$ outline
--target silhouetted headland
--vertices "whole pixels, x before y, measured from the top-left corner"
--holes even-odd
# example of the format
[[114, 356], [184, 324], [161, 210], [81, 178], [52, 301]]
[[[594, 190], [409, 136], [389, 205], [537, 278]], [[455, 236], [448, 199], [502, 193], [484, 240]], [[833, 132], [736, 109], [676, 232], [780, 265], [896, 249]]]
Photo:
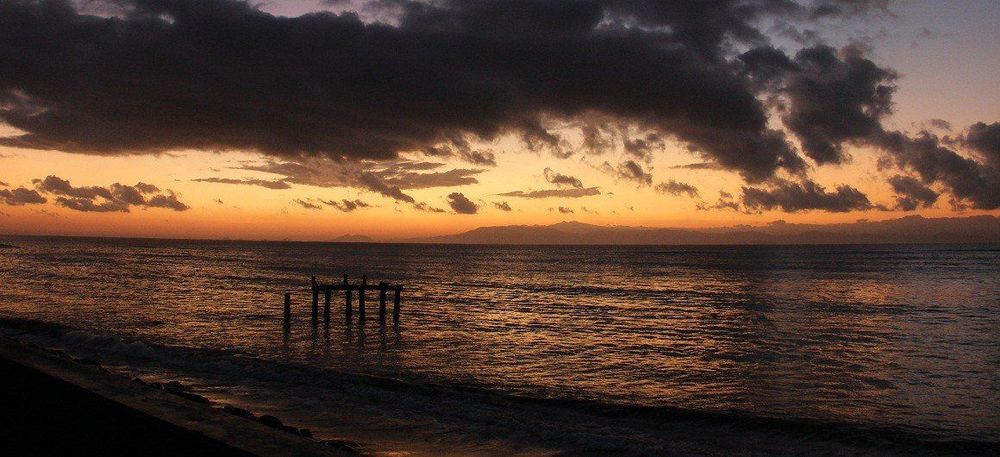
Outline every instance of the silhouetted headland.
[[796, 224], [777, 221], [765, 226], [737, 226], [701, 229], [657, 228], [621, 226], [600, 226], [571, 221], [548, 225], [524, 225], [483, 227], [459, 234], [409, 239], [404, 241], [418, 243], [559, 245], [735, 245], [750, 244], [773, 245], [810, 244], [899, 244], [922, 243], [1000, 243], [1000, 219], [989, 215], [964, 217], [934, 218], [912, 216], [882, 221], [859, 220], [853, 223], [829, 224]]
[[375, 242], [375, 240], [368, 236], [357, 234], [346, 234], [336, 238], [332, 240], [333, 242], [350, 243], [368, 243]]

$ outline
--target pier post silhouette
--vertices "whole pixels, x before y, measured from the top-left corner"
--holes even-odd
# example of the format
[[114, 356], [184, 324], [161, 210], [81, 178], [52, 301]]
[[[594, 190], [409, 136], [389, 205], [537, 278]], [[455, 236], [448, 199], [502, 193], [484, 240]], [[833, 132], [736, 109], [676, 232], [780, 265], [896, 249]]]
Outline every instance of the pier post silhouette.
[[286, 327], [290, 325], [291, 313], [291, 293], [286, 292], [284, 296], [284, 305], [283, 322]]
[[315, 276], [312, 276], [311, 280], [312, 290], [312, 321], [314, 324], [318, 323], [318, 305], [319, 289], [317, 285]]
[[[323, 307], [323, 322], [328, 327], [330, 322], [333, 291], [343, 290], [345, 303], [344, 308], [345, 320], [347, 324], [352, 323], [353, 308], [352, 303], [352, 292], [358, 290], [358, 312], [359, 324], [363, 326], [366, 319], [366, 299], [368, 290], [377, 290], [379, 294], [379, 319], [380, 325], [385, 325], [387, 310], [386, 311], [387, 294], [393, 291], [393, 322], [398, 325], [400, 317], [400, 306], [402, 286], [397, 284], [391, 284], [385, 281], [379, 281], [377, 285], [369, 285], [367, 281], [367, 275], [362, 276], [360, 283], [354, 284], [349, 283], [349, 277], [346, 273], [343, 277], [343, 283], [318, 283], [315, 276], [310, 278], [312, 297], [312, 321], [315, 327], [319, 322], [319, 295], [322, 290], [324, 300]], [[291, 302], [290, 293], [286, 293], [284, 305], [284, 322], [286, 327], [290, 324], [291, 316]]]

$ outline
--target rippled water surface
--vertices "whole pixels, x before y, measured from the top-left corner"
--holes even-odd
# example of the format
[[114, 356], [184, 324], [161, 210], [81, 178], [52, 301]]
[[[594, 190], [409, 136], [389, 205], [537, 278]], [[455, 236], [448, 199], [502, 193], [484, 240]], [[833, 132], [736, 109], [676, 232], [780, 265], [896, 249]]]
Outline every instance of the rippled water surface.
[[[368, 439], [376, 449], [421, 451], [413, 440], [459, 453], [542, 452], [576, 449], [646, 452], [679, 451], [659, 416], [686, 417], [732, 430], [725, 418], [742, 418], [737, 425], [771, 418], [795, 424], [829, 423], [860, 430], [885, 429], [911, 439], [949, 441], [1000, 441], [1000, 248], [991, 246], [643, 247], [520, 247], [6, 238], [16, 249], [0, 249], [0, 315], [15, 332], [82, 351], [133, 373], [186, 379], [214, 397], [275, 411], [326, 433]], [[378, 325], [377, 293], [369, 293], [367, 322], [344, 325], [344, 295], [334, 294], [330, 326], [310, 324], [308, 276], [338, 282], [343, 273], [405, 285], [401, 325]], [[281, 327], [281, 300], [284, 291], [293, 292], [293, 322], [287, 334]], [[692, 453], [713, 450], [694, 440]], [[750, 430], [740, 439], [757, 439]]]

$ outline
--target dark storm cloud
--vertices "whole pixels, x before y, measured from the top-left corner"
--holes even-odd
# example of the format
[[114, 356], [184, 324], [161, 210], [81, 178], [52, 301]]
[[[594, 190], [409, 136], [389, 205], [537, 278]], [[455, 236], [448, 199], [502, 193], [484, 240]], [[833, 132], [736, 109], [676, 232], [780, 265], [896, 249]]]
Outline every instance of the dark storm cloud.
[[319, 200], [324, 204], [331, 206], [343, 212], [351, 212], [357, 209], [370, 207], [371, 205], [361, 200], [357, 199], [353, 200], [343, 199], [341, 201], [331, 200]]
[[893, 71], [878, 66], [866, 57], [859, 47], [849, 46], [837, 51], [829, 46], [817, 46], [799, 51], [794, 58], [796, 70], [788, 73], [784, 90], [788, 100], [788, 110], [782, 118], [784, 123], [801, 141], [805, 154], [819, 164], [844, 162], [845, 156], [842, 145], [849, 141], [865, 142], [882, 133], [881, 118], [891, 112], [892, 104], [891, 97], [895, 89], [893, 83], [897, 77]]
[[996, 122], [989, 124], [978, 122], [970, 127], [964, 139], [966, 145], [981, 156], [987, 164], [991, 164], [994, 169], [1000, 166], [1000, 122]]
[[493, 202], [493, 205], [498, 209], [503, 211], [508, 212], [512, 211], [512, 209], [508, 202], [504, 201], [505, 202]]
[[684, 183], [676, 181], [671, 179], [671, 180], [661, 183], [655, 186], [655, 190], [659, 192], [680, 196], [679, 195], [685, 194], [692, 198], [698, 198], [698, 189], [694, 186]]
[[251, 178], [241, 178], [243, 179], [227, 178], [210, 177], [206, 178], [193, 179], [192, 181], [199, 182], [247, 185], [257, 186], [275, 190], [282, 189], [289, 189], [291, 186], [286, 182], [282, 180], [267, 180]]
[[13, 189], [0, 189], [0, 200], [7, 205], [14, 206], [19, 206], [31, 204], [39, 204], [46, 203], [47, 199], [36, 190], [20, 187]]
[[545, 168], [543, 171], [546, 181], [557, 186], [567, 186], [575, 188], [582, 188], [583, 184], [578, 178], [571, 176], [555, 172], [550, 168]]
[[514, 191], [498, 194], [500, 196], [537, 199], [538, 198], [563, 197], [568, 198], [578, 198], [582, 197], [600, 195], [600, 192], [597, 187], [592, 187], [588, 188], [581, 188], [537, 190], [533, 191]]
[[87, 212], [129, 212], [132, 205], [144, 208], [163, 208], [178, 211], [186, 211], [191, 207], [180, 201], [174, 192], [168, 189], [161, 192], [157, 186], [140, 182], [133, 186], [116, 183], [106, 187], [94, 186], [87, 186], [75, 187], [67, 180], [51, 175], [43, 179], [36, 179], [32, 181], [39, 192], [55, 196], [56, 204], [73, 210]]
[[479, 209], [477, 205], [462, 194], [463, 193], [454, 192], [447, 196], [449, 205], [457, 214], [476, 214]]
[[[952, 194], [952, 205], [959, 208], [967, 206], [977, 209], [995, 209], [1000, 207], [1000, 164], [997, 141], [1000, 123], [976, 123], [960, 138], [940, 137], [925, 131], [912, 135], [896, 131], [886, 131], [880, 122], [891, 110], [896, 75], [892, 70], [879, 67], [864, 55], [863, 49], [850, 45], [839, 51], [821, 45], [800, 50], [793, 59], [772, 48], [756, 48], [739, 57], [744, 71], [756, 89], [774, 99], [777, 107], [783, 111], [782, 121], [799, 138], [806, 153], [819, 164], [842, 162], [847, 158], [842, 146], [846, 143], [877, 146], [888, 154], [880, 163], [881, 168], [895, 168], [906, 173], [916, 173], [924, 185], [940, 183]], [[899, 207], [906, 208], [924, 202], [904, 195]], [[955, 146], [963, 146], [971, 152], [972, 158], [956, 152]], [[931, 121], [935, 127], [948, 130], [949, 124]], [[847, 191], [839, 196], [849, 200], [853, 193]], [[863, 206], [861, 199], [855, 199], [856, 207]]]
[[983, 161], [978, 161], [961, 155], [953, 149], [944, 145], [939, 137], [928, 132], [924, 132], [912, 137], [899, 132], [888, 132], [882, 137], [880, 145], [889, 155], [882, 165], [915, 172], [925, 184], [941, 183], [953, 194], [953, 206], [960, 207], [968, 205], [975, 209], [1000, 209], [1000, 165], [996, 148], [990, 152], [989, 129], [974, 126], [970, 131], [973, 142], [967, 137], [965, 141], [976, 152], [982, 156]]
[[939, 194], [916, 179], [908, 176], [897, 175], [890, 178], [888, 182], [893, 190], [896, 194], [897, 203], [896, 207], [904, 211], [911, 211], [917, 209], [918, 206], [926, 207], [931, 207], [937, 201]]
[[779, 209], [786, 212], [794, 212], [806, 210], [820, 210], [832, 212], [847, 212], [857, 210], [866, 210], [875, 208], [864, 193], [848, 185], [838, 186], [834, 192], [827, 192], [824, 187], [810, 180], [805, 180], [800, 183], [785, 181], [780, 182], [767, 189], [752, 187], [743, 187], [742, 205], [749, 211], [755, 211]]
[[[872, 2], [824, 1], [803, 6], [788, 0], [669, 2], [647, 0], [503, 1], [380, 2], [396, 13], [390, 23], [365, 23], [355, 14], [316, 13], [293, 18], [271, 16], [246, 3], [227, 0], [97, 0], [86, 3], [97, 10], [118, 11], [104, 17], [80, 15], [67, 0], [2, 2], [0, 8], [0, 60], [5, 64], [0, 80], [0, 120], [26, 133], [2, 138], [3, 145], [97, 154], [154, 153], [178, 149], [253, 150], [290, 159], [304, 156], [386, 160], [406, 151], [428, 151], [445, 146], [462, 159], [482, 165], [496, 163], [490, 152], [463, 151], [461, 139], [493, 140], [508, 133], [521, 138], [528, 146], [562, 156], [571, 154], [560, 134], [548, 130], [549, 120], [577, 120], [589, 113], [599, 113], [693, 145], [705, 158], [754, 182], [769, 178], [779, 169], [801, 173], [804, 165], [782, 133], [769, 129], [767, 112], [744, 77], [725, 59], [734, 44], [765, 45], [767, 40], [755, 25], [768, 17], [799, 20], [848, 13]], [[829, 128], [799, 129], [819, 141], [839, 138], [840, 132]], [[628, 152], [647, 156], [649, 147], [636, 143]]]

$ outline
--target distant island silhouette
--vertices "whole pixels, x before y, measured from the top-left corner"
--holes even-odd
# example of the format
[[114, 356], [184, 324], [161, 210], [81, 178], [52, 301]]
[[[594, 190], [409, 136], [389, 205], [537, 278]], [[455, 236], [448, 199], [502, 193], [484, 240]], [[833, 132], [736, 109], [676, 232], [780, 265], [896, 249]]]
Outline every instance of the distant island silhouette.
[[356, 243], [368, 243], [375, 242], [375, 240], [368, 236], [357, 234], [346, 234], [336, 238], [331, 241], [335, 242]]
[[719, 228], [691, 229], [620, 226], [601, 226], [572, 221], [567, 221], [549, 225], [520, 225], [483, 227], [459, 234], [406, 239], [397, 241], [415, 243], [497, 244], [626, 245], [750, 244], [867, 244], [912, 243], [1000, 243], [1000, 219], [989, 215], [962, 217], [928, 218], [916, 215], [882, 221], [861, 220], [851, 223], [829, 224], [796, 224], [777, 221], [764, 226], [739, 225]]

